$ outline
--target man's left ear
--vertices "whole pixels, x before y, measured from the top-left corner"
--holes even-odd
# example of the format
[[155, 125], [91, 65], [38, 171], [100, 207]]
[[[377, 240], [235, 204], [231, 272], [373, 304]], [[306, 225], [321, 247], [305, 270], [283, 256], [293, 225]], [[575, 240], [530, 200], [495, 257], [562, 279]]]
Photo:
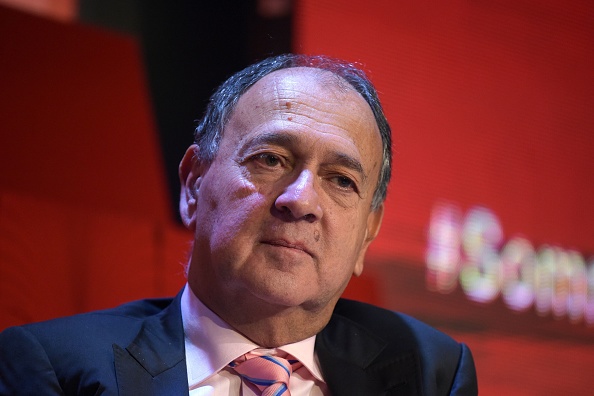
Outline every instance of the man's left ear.
[[368, 214], [367, 222], [366, 235], [364, 240], [362, 246], [359, 256], [355, 265], [353, 273], [355, 276], [359, 276], [363, 272], [365, 254], [371, 242], [375, 239], [379, 232], [381, 225], [383, 217], [384, 211], [384, 204], [382, 203], [376, 210], [372, 211]]

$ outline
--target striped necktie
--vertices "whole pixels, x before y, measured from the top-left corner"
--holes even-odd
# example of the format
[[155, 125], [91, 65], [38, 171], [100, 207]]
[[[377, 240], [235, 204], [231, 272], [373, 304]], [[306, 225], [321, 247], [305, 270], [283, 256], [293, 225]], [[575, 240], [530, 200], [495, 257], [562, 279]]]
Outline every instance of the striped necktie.
[[260, 391], [262, 396], [290, 396], [289, 385], [289, 380], [291, 373], [303, 365], [297, 360], [289, 360], [278, 356], [262, 355], [253, 352], [249, 352], [229, 364], [243, 379], [255, 385]]

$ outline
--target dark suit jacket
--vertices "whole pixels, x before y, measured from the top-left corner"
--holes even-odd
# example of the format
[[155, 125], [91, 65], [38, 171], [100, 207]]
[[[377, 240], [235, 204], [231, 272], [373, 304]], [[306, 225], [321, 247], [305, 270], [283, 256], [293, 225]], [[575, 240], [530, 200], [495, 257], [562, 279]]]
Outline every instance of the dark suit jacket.
[[[0, 395], [188, 395], [183, 332], [180, 309], [180, 295], [174, 299], [144, 300], [130, 303], [116, 308], [7, 329], [0, 334]], [[333, 395], [477, 395], [477, 386], [474, 364], [469, 350], [442, 333], [407, 316], [353, 301], [340, 300], [329, 324], [317, 337], [316, 349], [325, 379]]]

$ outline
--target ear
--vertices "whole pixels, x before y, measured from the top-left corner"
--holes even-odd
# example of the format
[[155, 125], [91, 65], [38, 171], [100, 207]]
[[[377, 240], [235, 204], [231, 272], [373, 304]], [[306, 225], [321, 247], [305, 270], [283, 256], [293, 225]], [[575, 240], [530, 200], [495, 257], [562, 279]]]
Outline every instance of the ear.
[[370, 244], [375, 239], [379, 232], [381, 225], [383, 217], [384, 211], [384, 205], [383, 203], [375, 210], [371, 211], [368, 215], [367, 222], [366, 235], [364, 240], [356, 263], [353, 271], [353, 275], [358, 276], [362, 273], [364, 265], [364, 261], [365, 255]]
[[189, 147], [179, 165], [179, 175], [181, 187], [179, 206], [180, 214], [183, 223], [190, 231], [195, 231], [196, 223], [196, 207], [197, 201], [196, 196], [202, 180], [202, 177], [206, 167], [200, 157], [198, 146], [194, 144]]

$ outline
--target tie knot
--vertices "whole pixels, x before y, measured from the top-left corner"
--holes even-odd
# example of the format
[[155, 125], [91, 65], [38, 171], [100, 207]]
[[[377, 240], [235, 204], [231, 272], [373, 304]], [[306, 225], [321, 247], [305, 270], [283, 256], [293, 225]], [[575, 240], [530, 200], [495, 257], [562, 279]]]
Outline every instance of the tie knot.
[[297, 360], [289, 360], [278, 356], [262, 355], [251, 352], [242, 356], [229, 365], [244, 379], [255, 385], [261, 392], [262, 396], [273, 396], [281, 395], [290, 396], [289, 388], [289, 379], [292, 372], [296, 365], [301, 365]]

